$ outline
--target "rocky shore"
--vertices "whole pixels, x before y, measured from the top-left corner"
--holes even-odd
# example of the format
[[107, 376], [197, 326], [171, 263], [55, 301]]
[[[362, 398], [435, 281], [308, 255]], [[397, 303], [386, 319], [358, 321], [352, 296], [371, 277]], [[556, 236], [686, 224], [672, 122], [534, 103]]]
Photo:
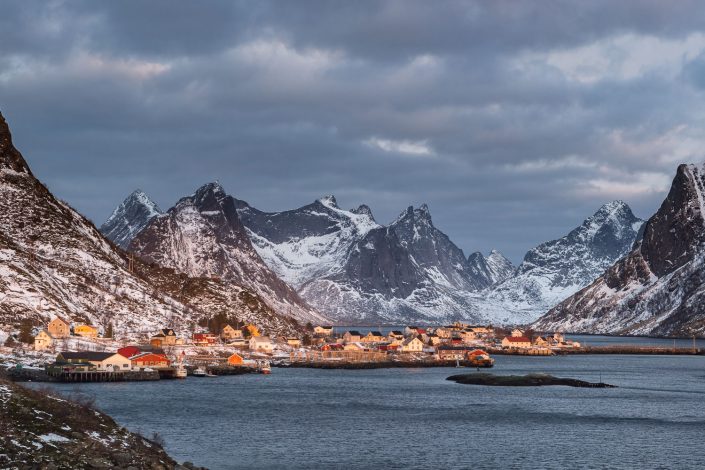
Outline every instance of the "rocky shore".
[[161, 439], [157, 434], [149, 438], [128, 431], [116, 424], [113, 419], [95, 409], [90, 398], [77, 396], [70, 399], [55, 394], [48, 390], [31, 390], [0, 377], [0, 421], [2, 428], [0, 435], [0, 468], [55, 470], [60, 469], [112, 469], [135, 470], [141, 469], [164, 470], [176, 469], [180, 470], [197, 468], [189, 463], [179, 464], [167, 455], [161, 445]]
[[545, 374], [530, 374], [522, 376], [511, 375], [503, 376], [485, 373], [475, 373], [471, 374], [461, 374], [448, 377], [447, 380], [462, 384], [475, 385], [498, 386], [544, 386], [559, 385], [583, 388], [616, 388], [616, 386], [600, 382], [595, 383], [569, 378], [560, 378]]

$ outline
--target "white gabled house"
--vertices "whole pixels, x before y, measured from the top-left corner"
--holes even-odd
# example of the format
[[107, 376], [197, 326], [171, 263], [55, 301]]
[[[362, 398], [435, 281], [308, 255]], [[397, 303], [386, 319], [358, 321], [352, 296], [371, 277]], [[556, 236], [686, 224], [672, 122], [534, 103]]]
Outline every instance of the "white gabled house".
[[268, 353], [273, 353], [274, 344], [271, 339], [267, 336], [252, 336], [249, 341], [249, 350], [254, 351]]

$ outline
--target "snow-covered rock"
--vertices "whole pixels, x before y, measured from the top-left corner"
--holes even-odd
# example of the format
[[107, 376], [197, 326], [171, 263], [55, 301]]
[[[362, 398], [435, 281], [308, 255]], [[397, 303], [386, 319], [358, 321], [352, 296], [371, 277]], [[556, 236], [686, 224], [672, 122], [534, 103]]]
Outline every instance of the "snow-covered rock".
[[680, 164], [668, 195], [657, 212], [646, 222], [642, 239], [628, 255], [618, 261], [588, 286], [562, 302], [537, 321], [533, 326], [539, 329], [597, 333], [677, 335], [684, 336], [705, 334], [705, 214], [704, 182], [705, 168]]
[[116, 208], [111, 215], [101, 226], [99, 230], [109, 239], [122, 248], [126, 249], [130, 242], [139, 232], [143, 230], [152, 219], [162, 213], [157, 204], [150, 199], [142, 190], [138, 189], [132, 193], [121, 203]]
[[627, 204], [622, 201], [614, 201], [604, 205], [596, 212], [564, 237], [544, 243], [528, 251], [523, 261], [512, 276], [493, 286], [485, 294], [482, 309], [501, 319], [506, 318], [509, 323], [524, 323], [533, 321], [563, 300], [589, 284], [616, 261], [628, 253], [639, 236], [643, 221], [635, 216]]

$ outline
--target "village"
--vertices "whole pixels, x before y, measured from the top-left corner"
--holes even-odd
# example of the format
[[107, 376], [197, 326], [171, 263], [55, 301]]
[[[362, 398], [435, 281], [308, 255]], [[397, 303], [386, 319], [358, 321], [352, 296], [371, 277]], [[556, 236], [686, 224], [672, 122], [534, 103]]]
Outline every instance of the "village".
[[56, 380], [68, 381], [152, 380], [196, 376], [212, 376], [255, 372], [270, 373], [272, 364], [281, 367], [307, 367], [350, 368], [396, 366], [423, 367], [446, 366], [493, 367], [493, 354], [511, 354], [547, 356], [581, 348], [581, 343], [568, 340], [560, 333], [543, 336], [527, 330], [470, 325], [458, 322], [449, 325], [436, 327], [408, 326], [383, 333], [378, 329], [364, 332], [355, 329], [345, 330], [331, 326], [307, 324], [301, 337], [273, 337], [265, 334], [254, 324], [224, 324], [215, 331], [202, 330], [180, 335], [172, 328], [164, 328], [147, 337], [118, 341], [111, 337], [113, 333], [92, 325], [71, 322], [61, 317], [55, 317], [43, 328], [37, 330], [33, 337], [33, 348], [38, 357], [35, 366], [43, 361], [44, 374]]

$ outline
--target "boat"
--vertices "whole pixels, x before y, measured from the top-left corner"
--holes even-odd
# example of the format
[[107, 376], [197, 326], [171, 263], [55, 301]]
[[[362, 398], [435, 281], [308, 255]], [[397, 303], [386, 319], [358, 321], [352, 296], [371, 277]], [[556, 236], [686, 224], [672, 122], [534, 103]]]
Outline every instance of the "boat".
[[184, 364], [180, 364], [176, 366], [175, 371], [175, 375], [174, 373], [175, 378], [180, 379], [185, 379], [187, 376], [187, 369], [182, 365]]
[[188, 376], [187, 370], [183, 364], [183, 360], [185, 355], [186, 354], [182, 351], [181, 355], [179, 355], [177, 364], [175, 368], [175, 370], [174, 377], [178, 379], [184, 379]]
[[210, 372], [206, 372], [205, 377], [213, 378], [214, 377], [218, 377], [218, 375], [216, 374], [214, 374]]
[[491, 358], [489, 354], [482, 350], [478, 349], [469, 353], [467, 358], [468, 362], [471, 367], [482, 368], [489, 368], [493, 367], [495, 360]]
[[271, 366], [269, 362], [270, 361], [261, 361], [259, 364], [259, 372], [263, 374], [271, 374]]
[[196, 377], [206, 377], [207, 373], [205, 368], [201, 366], [199, 366], [193, 371], [192, 375]]

